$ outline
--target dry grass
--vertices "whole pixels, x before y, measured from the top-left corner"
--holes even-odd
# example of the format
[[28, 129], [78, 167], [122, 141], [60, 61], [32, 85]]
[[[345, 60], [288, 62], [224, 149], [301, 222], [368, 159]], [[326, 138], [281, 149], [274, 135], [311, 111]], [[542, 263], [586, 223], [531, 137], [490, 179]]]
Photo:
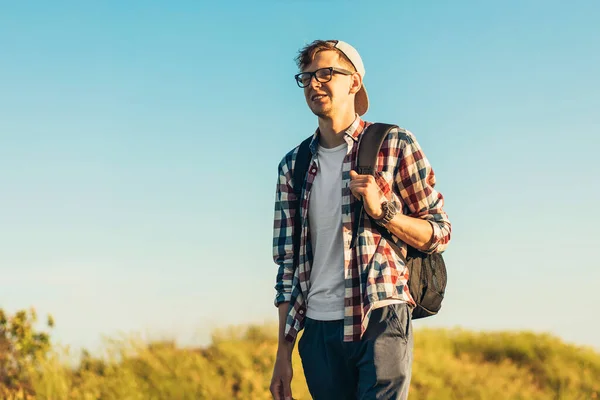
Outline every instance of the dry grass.
[[[28, 379], [37, 399], [55, 400], [72, 399], [130, 400], [187, 399], [236, 399], [253, 400], [270, 399], [268, 388], [276, 348], [275, 327], [269, 326], [233, 327], [214, 334], [212, 344], [205, 348], [180, 348], [171, 342], [144, 343], [136, 340], [114, 340], [107, 350], [106, 357], [99, 359], [86, 355], [75, 369], [67, 367], [68, 354], [54, 350], [46, 357], [41, 358], [28, 372]], [[600, 393], [600, 355], [590, 350], [568, 345], [551, 336], [509, 332], [476, 333], [458, 330], [422, 330], [415, 331], [415, 357], [410, 398], [419, 400], [518, 399], [586, 400], [598, 398]], [[299, 356], [295, 352], [293, 360], [295, 371], [293, 394], [296, 399], [310, 399], [304, 380]], [[14, 389], [1, 395], [3, 399], [26, 399], [25, 394]]]

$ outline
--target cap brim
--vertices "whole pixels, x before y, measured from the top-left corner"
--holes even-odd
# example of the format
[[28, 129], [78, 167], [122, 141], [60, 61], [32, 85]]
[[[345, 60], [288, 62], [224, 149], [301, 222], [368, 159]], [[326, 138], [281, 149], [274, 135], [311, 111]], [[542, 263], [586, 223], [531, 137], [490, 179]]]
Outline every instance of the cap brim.
[[361, 89], [356, 93], [355, 98], [355, 112], [360, 116], [364, 115], [368, 111], [369, 105], [369, 101], [366, 89], [364, 85], [363, 85]]

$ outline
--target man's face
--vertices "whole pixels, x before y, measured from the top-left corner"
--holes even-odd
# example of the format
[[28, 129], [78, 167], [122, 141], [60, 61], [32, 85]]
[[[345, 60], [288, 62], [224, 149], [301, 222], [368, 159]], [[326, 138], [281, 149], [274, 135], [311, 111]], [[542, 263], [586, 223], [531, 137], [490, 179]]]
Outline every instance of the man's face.
[[[313, 77], [309, 85], [304, 88], [304, 93], [307, 104], [313, 113], [317, 116], [331, 118], [341, 110], [345, 110], [348, 107], [354, 107], [354, 97], [352, 88], [353, 77], [351, 76], [334, 73], [330, 81], [325, 83], [319, 82]], [[340, 62], [338, 53], [334, 51], [321, 51], [315, 55], [314, 61], [301, 72], [313, 72], [321, 68], [334, 67], [344, 69], [348, 69], [348, 67]]]

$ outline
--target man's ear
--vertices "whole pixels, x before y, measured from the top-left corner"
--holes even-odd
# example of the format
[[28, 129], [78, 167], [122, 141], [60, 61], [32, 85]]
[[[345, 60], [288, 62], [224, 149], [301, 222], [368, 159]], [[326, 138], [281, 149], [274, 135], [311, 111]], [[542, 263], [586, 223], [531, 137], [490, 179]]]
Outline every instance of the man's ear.
[[351, 78], [351, 85], [349, 93], [352, 94], [356, 94], [362, 87], [362, 78], [359, 73], [354, 73]]

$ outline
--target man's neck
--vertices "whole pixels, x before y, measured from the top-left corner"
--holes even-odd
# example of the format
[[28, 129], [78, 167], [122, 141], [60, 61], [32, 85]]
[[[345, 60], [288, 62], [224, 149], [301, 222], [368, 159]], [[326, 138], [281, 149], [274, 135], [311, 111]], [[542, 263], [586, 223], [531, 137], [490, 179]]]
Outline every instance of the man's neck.
[[347, 114], [340, 118], [318, 118], [319, 124], [319, 131], [320, 133], [319, 144], [325, 148], [333, 148], [339, 146], [345, 142], [344, 136], [346, 131], [356, 119], [356, 114], [353, 112]]

